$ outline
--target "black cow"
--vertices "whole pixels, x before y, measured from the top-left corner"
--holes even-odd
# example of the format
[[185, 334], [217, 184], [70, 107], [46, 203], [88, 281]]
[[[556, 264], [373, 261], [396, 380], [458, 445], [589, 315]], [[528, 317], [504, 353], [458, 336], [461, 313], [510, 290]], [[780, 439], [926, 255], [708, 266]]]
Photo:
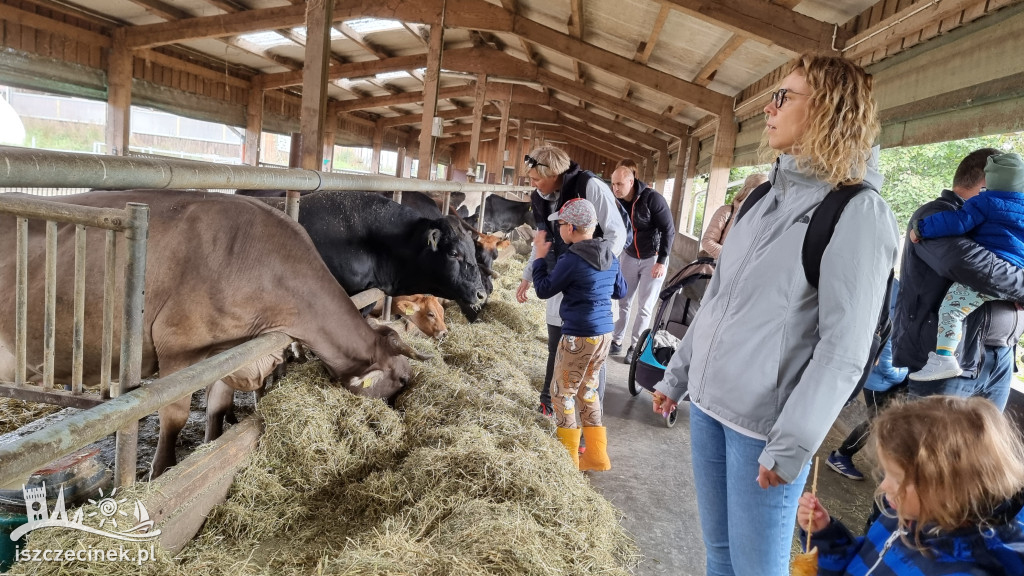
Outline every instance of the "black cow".
[[[491, 236], [480, 235], [469, 226], [465, 225], [466, 230], [474, 236], [475, 257], [481, 272], [482, 281], [487, 297], [493, 292], [492, 271], [492, 265], [497, 255], [498, 238]], [[440, 210], [430, 196], [421, 192], [403, 192], [402, 199], [402, 204], [414, 209], [423, 217], [434, 219], [440, 218], [441, 214]], [[475, 322], [483, 306], [468, 306], [461, 302], [457, 302], [469, 322]]]
[[[497, 232], [508, 233], [525, 223], [535, 228], [535, 222], [531, 207], [532, 203], [506, 199], [495, 195], [491, 195], [486, 198], [485, 222], [481, 232], [492, 234]], [[475, 228], [479, 218], [479, 206], [476, 213], [465, 220]]]
[[371, 288], [378, 288], [388, 295], [428, 294], [455, 300], [468, 306], [480, 306], [487, 297], [476, 260], [474, 242], [455, 217], [433, 219], [422, 217], [412, 208], [398, 204], [376, 193], [323, 191], [303, 197], [298, 222], [306, 229], [331, 272], [350, 295]]

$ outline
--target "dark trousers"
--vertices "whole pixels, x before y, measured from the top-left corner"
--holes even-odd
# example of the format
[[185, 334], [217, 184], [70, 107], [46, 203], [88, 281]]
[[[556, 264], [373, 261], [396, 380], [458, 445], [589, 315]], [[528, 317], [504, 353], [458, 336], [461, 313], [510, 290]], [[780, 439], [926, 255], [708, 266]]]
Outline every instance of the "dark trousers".
[[866, 389], [862, 391], [868, 410], [868, 418], [856, 427], [850, 433], [837, 450], [843, 456], [851, 457], [863, 448], [869, 435], [870, 424], [877, 415], [896, 397], [906, 394], [907, 388], [907, 380], [886, 391], [874, 391]]
[[[550, 409], [551, 405], [550, 387], [554, 370], [555, 358], [557, 353], [558, 343], [562, 336], [561, 327], [547, 324], [548, 338], [548, 355], [544, 382], [540, 394], [540, 402]], [[606, 363], [600, 368], [599, 377], [598, 395], [602, 406], [604, 406], [604, 397], [606, 381]]]

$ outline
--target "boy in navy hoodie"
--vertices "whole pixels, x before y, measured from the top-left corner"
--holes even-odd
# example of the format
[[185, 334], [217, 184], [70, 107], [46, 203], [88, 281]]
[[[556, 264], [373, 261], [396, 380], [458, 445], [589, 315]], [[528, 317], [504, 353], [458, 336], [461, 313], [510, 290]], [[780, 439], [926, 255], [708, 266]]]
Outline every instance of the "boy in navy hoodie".
[[[614, 325], [610, 299], [620, 299], [626, 292], [626, 283], [620, 271], [619, 263], [608, 240], [592, 237], [598, 221], [594, 205], [586, 199], [576, 198], [565, 203], [559, 212], [550, 216], [549, 220], [557, 223], [558, 233], [569, 247], [549, 273], [544, 259], [551, 246], [550, 242], [537, 245], [533, 265], [533, 280], [538, 297], [544, 299], [563, 293], [560, 311], [562, 334], [556, 355], [551, 394], [559, 438], [580, 470], [609, 470], [611, 466], [607, 453], [606, 429], [602, 424], [602, 411], [597, 389], [597, 375], [607, 357]], [[577, 403], [587, 450], [582, 456], [578, 453], [581, 434], [576, 417]]]

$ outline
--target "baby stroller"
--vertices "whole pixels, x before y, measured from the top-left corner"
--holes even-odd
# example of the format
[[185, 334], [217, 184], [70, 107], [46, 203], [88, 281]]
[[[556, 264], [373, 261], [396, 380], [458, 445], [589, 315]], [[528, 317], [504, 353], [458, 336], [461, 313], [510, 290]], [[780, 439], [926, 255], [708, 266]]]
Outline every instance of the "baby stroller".
[[[627, 383], [630, 394], [636, 397], [642, 388], [653, 393], [654, 387], [661, 379], [679, 341], [685, 333], [700, 305], [700, 301], [715, 268], [715, 259], [708, 257], [701, 257], [685, 266], [674, 275], [660, 293], [658, 307], [650, 328], [642, 333], [632, 355]], [[666, 419], [666, 424], [669, 428], [675, 425], [677, 415], [674, 409]]]

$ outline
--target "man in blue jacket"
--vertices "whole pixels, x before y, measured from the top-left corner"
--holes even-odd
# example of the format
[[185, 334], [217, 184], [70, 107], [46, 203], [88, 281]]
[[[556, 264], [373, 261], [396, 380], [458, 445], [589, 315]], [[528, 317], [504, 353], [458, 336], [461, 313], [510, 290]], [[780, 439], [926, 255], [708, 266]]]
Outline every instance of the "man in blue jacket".
[[635, 178], [632, 170], [625, 166], [619, 166], [612, 172], [611, 185], [613, 193], [629, 214], [633, 233], [633, 242], [626, 245], [620, 258], [622, 273], [627, 283], [627, 292], [619, 303], [619, 313], [612, 339], [610, 354], [616, 354], [621, 351], [629, 317], [632, 299], [636, 296], [638, 307], [626, 354], [627, 361], [642, 332], [649, 324], [652, 312], [665, 277], [668, 260], [675, 234], [675, 227], [670, 208], [661, 194]]
[[[918, 370], [924, 366], [936, 346], [938, 310], [949, 286], [954, 282], [961, 282], [977, 290], [1004, 299], [986, 303], [965, 320], [962, 339], [955, 353], [963, 372], [960, 376], [941, 380], [909, 382], [909, 395], [919, 397], [940, 394], [987, 397], [1002, 410], [1008, 400], [1014, 365], [1013, 348], [1024, 330], [1024, 314], [1011, 302], [1024, 301], [1024, 272], [981, 246], [969, 237], [955, 236], [905, 243], [900, 274], [901, 282], [896, 313], [893, 318], [893, 365]], [[959, 209], [967, 199], [977, 195], [985, 185], [985, 165], [989, 156], [1001, 153], [998, 149], [984, 148], [973, 152], [962, 160], [955, 173], [952, 190], [944, 190], [937, 199], [921, 206], [910, 219], [911, 223], [938, 212]]]

